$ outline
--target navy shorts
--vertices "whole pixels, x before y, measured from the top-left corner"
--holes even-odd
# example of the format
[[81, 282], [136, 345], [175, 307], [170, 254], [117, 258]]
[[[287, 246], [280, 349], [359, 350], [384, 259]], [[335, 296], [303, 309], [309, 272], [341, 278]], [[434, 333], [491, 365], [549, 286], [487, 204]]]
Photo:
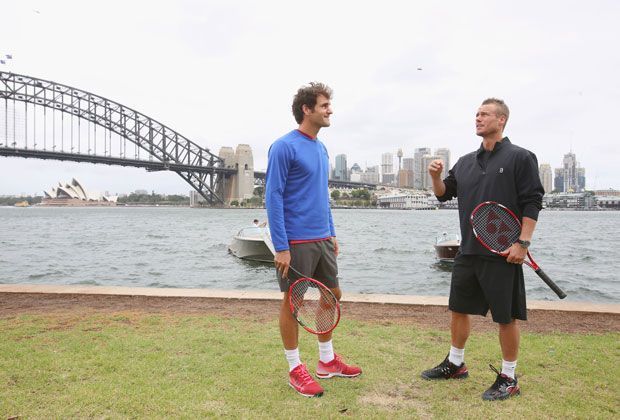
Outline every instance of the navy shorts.
[[527, 320], [527, 315], [524, 279], [522, 265], [507, 263], [505, 258], [499, 257], [471, 255], [459, 255], [455, 259], [452, 275], [449, 303], [449, 309], [454, 312], [486, 316], [487, 312], [491, 310], [493, 321], [499, 323], [508, 324], [514, 319]]
[[[329, 288], [333, 289], [339, 286], [337, 275], [338, 271], [336, 257], [333, 240], [322, 240], [322, 241], [294, 244], [290, 244], [291, 266], [304, 276], [312, 278], [319, 281]], [[291, 284], [300, 277], [293, 271], [289, 269], [288, 274], [288, 279], [283, 279], [276, 270], [276, 275], [278, 279], [281, 292], [288, 291]]]

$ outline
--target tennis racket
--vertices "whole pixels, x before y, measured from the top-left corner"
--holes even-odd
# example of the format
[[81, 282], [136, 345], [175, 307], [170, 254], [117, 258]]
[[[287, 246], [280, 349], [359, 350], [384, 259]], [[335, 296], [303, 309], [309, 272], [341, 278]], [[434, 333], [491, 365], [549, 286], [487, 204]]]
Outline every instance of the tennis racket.
[[308, 332], [319, 335], [329, 333], [338, 325], [340, 318], [340, 308], [339, 303], [335, 296], [330, 289], [320, 282], [314, 279], [304, 276], [292, 267], [288, 268], [301, 277], [290, 285], [289, 292], [289, 302], [291, 313], [300, 325]]
[[[504, 256], [504, 254], [517, 240], [521, 232], [521, 224], [515, 214], [509, 209], [501, 204], [491, 201], [487, 201], [478, 205], [473, 211], [470, 217], [470, 222], [475, 236], [482, 245], [490, 251], [496, 254]], [[566, 294], [556, 285], [536, 263], [528, 250], [527, 255], [529, 261], [525, 260], [524, 263], [531, 267], [535, 272], [557, 295], [561, 299], [565, 298]]]

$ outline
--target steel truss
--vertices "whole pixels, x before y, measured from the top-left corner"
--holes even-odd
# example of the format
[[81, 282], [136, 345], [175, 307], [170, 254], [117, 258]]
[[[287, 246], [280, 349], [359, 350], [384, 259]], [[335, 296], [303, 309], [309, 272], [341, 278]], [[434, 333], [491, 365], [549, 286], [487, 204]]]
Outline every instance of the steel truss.
[[83, 90], [46, 80], [7, 72], [0, 72], [0, 100], [3, 99], [7, 112], [9, 101], [16, 101], [62, 112], [89, 122], [112, 132], [134, 144], [137, 150], [147, 151], [147, 159], [141, 159], [138, 152], [131, 160], [123, 153], [115, 158], [104, 151], [104, 156], [91, 153], [90, 147], [87, 153], [59, 152], [46, 150], [29, 147], [17, 148], [16, 143], [0, 145], [0, 155], [109, 164], [114, 165], [141, 167], [151, 171], [168, 170], [175, 172], [204, 197], [210, 205], [224, 203], [223, 190], [224, 177], [236, 174], [235, 170], [224, 168], [223, 160], [219, 157], [163, 124], [135, 110], [116, 102]]

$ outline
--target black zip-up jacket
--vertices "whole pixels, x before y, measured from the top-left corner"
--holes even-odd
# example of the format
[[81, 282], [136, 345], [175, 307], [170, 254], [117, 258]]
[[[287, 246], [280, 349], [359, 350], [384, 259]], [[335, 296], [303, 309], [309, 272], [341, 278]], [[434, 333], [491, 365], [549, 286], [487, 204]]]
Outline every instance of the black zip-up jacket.
[[542, 208], [542, 198], [545, 193], [539, 177], [537, 158], [534, 153], [511, 143], [508, 137], [504, 137], [501, 142], [496, 143], [485, 164], [485, 151], [481, 144], [479, 149], [461, 157], [449, 172], [448, 176], [444, 180], [446, 188], [444, 195], [437, 197], [439, 201], [446, 201], [458, 196], [458, 204], [461, 233], [460, 253], [466, 255], [495, 255], [482, 246], [474, 236], [469, 220], [471, 214], [477, 205], [485, 201], [495, 201], [507, 207], [514, 212], [520, 221], [526, 216], [537, 221], [539, 212]]

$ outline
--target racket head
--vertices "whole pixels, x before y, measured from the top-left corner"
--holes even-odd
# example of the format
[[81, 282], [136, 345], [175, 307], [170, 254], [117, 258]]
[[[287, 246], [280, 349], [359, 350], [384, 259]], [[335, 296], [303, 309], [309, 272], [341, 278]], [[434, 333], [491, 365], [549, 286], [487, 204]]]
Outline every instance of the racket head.
[[474, 235], [481, 244], [490, 251], [497, 254], [502, 255], [517, 241], [521, 232], [521, 225], [516, 215], [509, 209], [503, 205], [493, 201], [486, 201], [478, 205], [472, 212], [470, 218], [470, 222]]
[[319, 335], [329, 333], [338, 325], [340, 318], [340, 308], [339, 303], [335, 296], [330, 289], [320, 282], [314, 279], [306, 277], [301, 277], [291, 284], [289, 291], [289, 304], [291, 312], [301, 326], [310, 333]]

